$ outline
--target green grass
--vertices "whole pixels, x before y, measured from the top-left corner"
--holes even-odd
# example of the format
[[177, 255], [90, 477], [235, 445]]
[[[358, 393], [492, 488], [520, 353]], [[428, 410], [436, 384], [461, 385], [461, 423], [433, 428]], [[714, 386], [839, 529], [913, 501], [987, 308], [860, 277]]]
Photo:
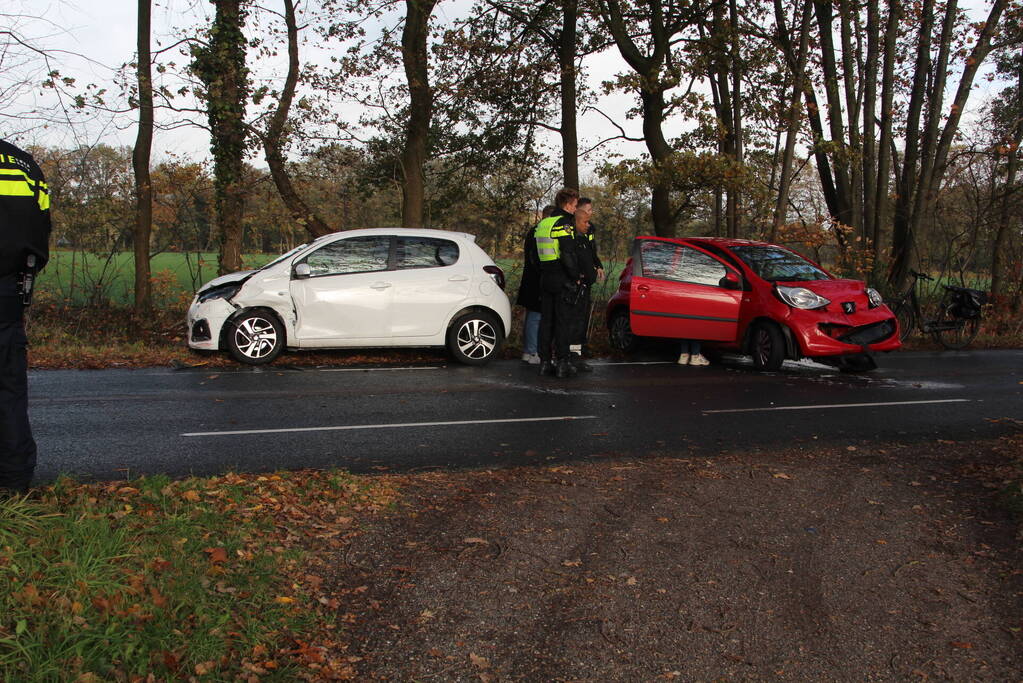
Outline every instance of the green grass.
[[252, 673], [251, 665], [263, 670], [261, 680], [293, 680], [306, 663], [292, 653], [316, 634], [319, 614], [310, 591], [289, 578], [289, 570], [309, 571], [303, 547], [293, 542], [289, 514], [293, 500], [303, 507], [327, 504], [329, 514], [338, 514], [352, 499], [365, 500], [374, 495], [373, 488], [343, 473], [317, 473], [304, 475], [234, 476], [173, 482], [161, 476], [104, 485], [80, 485], [64, 478], [38, 498], [0, 500], [0, 681], [86, 681], [143, 679], [152, 672], [159, 679], [234, 680]]
[[[37, 291], [42, 298], [78, 305], [109, 302], [118, 305], [129, 305], [132, 301], [134, 282], [134, 255], [127, 252], [119, 252], [108, 257], [67, 250], [53, 250], [48, 266], [40, 273], [37, 283]], [[154, 278], [154, 294], [158, 304], [177, 303], [183, 295], [191, 295], [200, 286], [217, 275], [217, 255], [213, 253], [161, 253], [151, 259], [151, 272]], [[245, 268], [257, 268], [275, 258], [278, 254], [247, 254], [242, 257]]]

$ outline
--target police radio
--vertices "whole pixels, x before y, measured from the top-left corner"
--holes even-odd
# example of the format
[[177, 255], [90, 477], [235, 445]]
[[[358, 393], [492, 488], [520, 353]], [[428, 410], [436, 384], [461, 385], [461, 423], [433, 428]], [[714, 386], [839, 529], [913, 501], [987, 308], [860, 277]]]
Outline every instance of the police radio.
[[35, 254], [29, 254], [26, 259], [26, 268], [21, 277], [19, 285], [23, 303], [26, 307], [31, 304], [35, 275], [37, 259]]

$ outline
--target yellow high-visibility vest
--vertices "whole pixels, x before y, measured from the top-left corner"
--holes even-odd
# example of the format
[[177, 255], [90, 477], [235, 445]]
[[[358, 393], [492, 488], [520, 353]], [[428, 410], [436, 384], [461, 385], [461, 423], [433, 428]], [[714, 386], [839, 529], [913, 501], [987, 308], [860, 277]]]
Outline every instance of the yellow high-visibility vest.
[[538, 256], [541, 262], [549, 262], [558, 260], [560, 256], [559, 238], [569, 236], [571, 232], [571, 226], [555, 226], [562, 216], [551, 216], [540, 221], [535, 230], [534, 235], [536, 240]]

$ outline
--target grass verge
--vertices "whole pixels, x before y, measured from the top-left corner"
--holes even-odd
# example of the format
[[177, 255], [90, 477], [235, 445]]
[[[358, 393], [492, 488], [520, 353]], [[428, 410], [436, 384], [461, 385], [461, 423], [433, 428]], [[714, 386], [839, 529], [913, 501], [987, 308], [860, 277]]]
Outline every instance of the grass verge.
[[336, 550], [358, 533], [358, 516], [388, 507], [396, 494], [386, 484], [335, 472], [300, 472], [269, 475], [236, 475], [175, 481], [160, 476], [107, 484], [79, 484], [65, 478], [36, 496], [0, 501], [0, 681], [140, 681], [148, 679], [241, 680], [349, 679], [350, 662], [324, 654], [344, 651], [332, 638], [338, 617], [338, 601], [320, 595], [319, 550]]

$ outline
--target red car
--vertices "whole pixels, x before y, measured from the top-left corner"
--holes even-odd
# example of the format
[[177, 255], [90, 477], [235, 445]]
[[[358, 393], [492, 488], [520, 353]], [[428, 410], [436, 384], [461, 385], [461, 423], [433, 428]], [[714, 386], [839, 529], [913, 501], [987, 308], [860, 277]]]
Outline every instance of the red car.
[[898, 321], [877, 292], [860, 281], [836, 278], [818, 265], [779, 245], [738, 239], [638, 237], [621, 279], [619, 289], [607, 304], [607, 322], [611, 345], [620, 350], [633, 350], [639, 337], [690, 339], [705, 341], [707, 349], [750, 354], [757, 369], [777, 370], [785, 359], [811, 358], [848, 371], [867, 371], [876, 368], [872, 353], [900, 348]]

